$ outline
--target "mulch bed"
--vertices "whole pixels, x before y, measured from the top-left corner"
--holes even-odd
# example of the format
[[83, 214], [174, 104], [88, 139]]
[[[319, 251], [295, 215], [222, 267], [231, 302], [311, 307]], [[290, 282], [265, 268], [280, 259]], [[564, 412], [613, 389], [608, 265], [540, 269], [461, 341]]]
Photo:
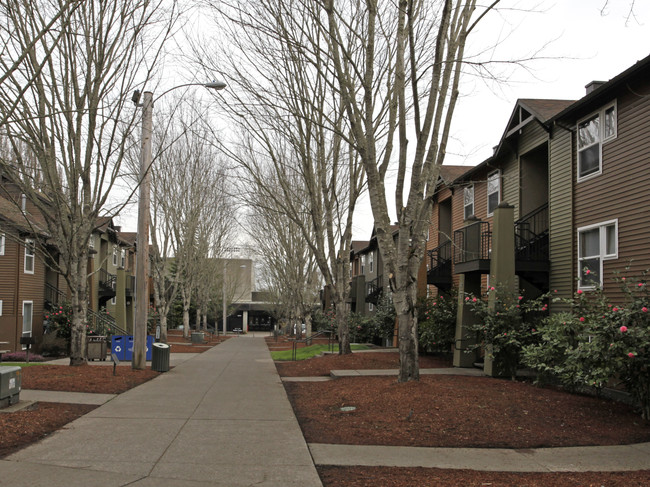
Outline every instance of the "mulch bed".
[[469, 470], [453, 470], [426, 468], [316, 466], [324, 486], [325, 487], [477, 487], [644, 487], [650, 486], [650, 470], [630, 472], [588, 472], [536, 473], [480, 472]]
[[94, 405], [66, 404], [43, 402], [38, 402], [29, 408], [10, 413], [0, 413], [0, 459], [28, 445], [46, 437], [53, 432], [63, 427], [68, 423], [98, 407]]
[[120, 394], [161, 374], [148, 368], [142, 370], [135, 370], [127, 366], [116, 367], [116, 375], [113, 377], [113, 367], [86, 365], [72, 367], [67, 365], [37, 365], [22, 368], [22, 389], [29, 389], [75, 392]]
[[[625, 404], [587, 396], [570, 394], [557, 389], [536, 387], [529, 383], [488, 378], [445, 375], [423, 376], [419, 382], [398, 384], [395, 377], [365, 377], [343, 378], [325, 382], [285, 382], [285, 387], [307, 442], [339, 444], [442, 447], [525, 448], [590, 445], [611, 445], [650, 441], [650, 424]], [[621, 487], [650, 485], [650, 471], [521, 473], [425, 468], [378, 467], [346, 467], [317, 465], [324, 487], [473, 487], [486, 486], [549, 487], [566, 486]], [[276, 362], [277, 371], [284, 377], [329, 375], [331, 369], [373, 369], [398, 368], [398, 354], [389, 352], [345, 355], [332, 355], [296, 362]], [[420, 357], [420, 368], [449, 367], [448, 359], [437, 357]], [[343, 406], [355, 406], [355, 411], [340, 411]]]

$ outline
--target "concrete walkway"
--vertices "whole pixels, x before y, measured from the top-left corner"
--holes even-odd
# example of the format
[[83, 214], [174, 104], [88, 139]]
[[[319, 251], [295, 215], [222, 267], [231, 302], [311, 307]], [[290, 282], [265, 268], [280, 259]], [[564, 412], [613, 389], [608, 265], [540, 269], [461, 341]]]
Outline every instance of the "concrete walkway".
[[225, 342], [180, 364], [155, 379], [123, 393], [44, 440], [0, 461], [0, 483], [15, 487], [64, 486], [150, 486], [165, 487], [206, 486], [322, 486], [305, 442], [263, 338], [238, 337]]

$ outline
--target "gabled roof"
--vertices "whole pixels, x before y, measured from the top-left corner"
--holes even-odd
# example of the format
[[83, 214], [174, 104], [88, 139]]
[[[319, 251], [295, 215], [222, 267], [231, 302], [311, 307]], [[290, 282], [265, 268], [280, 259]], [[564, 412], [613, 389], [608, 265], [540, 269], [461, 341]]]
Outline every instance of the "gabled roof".
[[447, 165], [440, 166], [439, 181], [448, 186], [455, 180], [459, 177], [473, 168], [473, 166]]
[[545, 123], [557, 114], [575, 102], [575, 100], [536, 99], [521, 99], [517, 102], [540, 121], [540, 122]]
[[123, 243], [130, 246], [135, 246], [137, 238], [137, 232], [118, 232], [118, 239]]
[[464, 173], [455, 179], [453, 183], [458, 183], [466, 179], [478, 171], [490, 166], [500, 154], [506, 140], [510, 137], [516, 134], [527, 125], [534, 122], [540, 124], [544, 129], [548, 131], [553, 117], [573, 104], [574, 100], [540, 99], [519, 99], [515, 104], [509, 120], [498, 144], [495, 148], [493, 155]]
[[362, 241], [355, 240], [351, 241], [351, 253], [358, 253], [368, 247], [369, 243], [369, 241]]
[[27, 233], [32, 234], [36, 233], [42, 236], [47, 236], [46, 226], [44, 220], [36, 215], [30, 214], [24, 214], [15, 203], [6, 198], [0, 196], [0, 220], [3, 220], [8, 223], [9, 227], [23, 233]]
[[591, 110], [591, 105], [601, 105], [609, 101], [615, 91], [619, 89], [627, 83], [631, 77], [635, 76], [650, 68], [650, 56], [647, 56], [613, 78], [598, 87], [582, 98], [570, 105], [554, 116], [551, 122], [556, 122], [565, 119], [576, 118], [580, 118], [582, 114]]

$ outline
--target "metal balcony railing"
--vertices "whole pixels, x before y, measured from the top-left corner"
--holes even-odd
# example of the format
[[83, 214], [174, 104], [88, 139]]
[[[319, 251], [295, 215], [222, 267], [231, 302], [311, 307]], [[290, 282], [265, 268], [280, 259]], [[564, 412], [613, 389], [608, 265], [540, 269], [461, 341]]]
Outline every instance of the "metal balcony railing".
[[381, 275], [366, 284], [366, 302], [377, 304], [383, 291], [383, 276]]
[[518, 260], [541, 261], [548, 260], [548, 239], [549, 221], [548, 204], [544, 204], [515, 222], [515, 241], [516, 257]]
[[454, 260], [454, 265], [461, 264], [473, 261], [490, 259], [491, 235], [492, 235], [489, 222], [478, 221], [454, 232], [453, 248]]

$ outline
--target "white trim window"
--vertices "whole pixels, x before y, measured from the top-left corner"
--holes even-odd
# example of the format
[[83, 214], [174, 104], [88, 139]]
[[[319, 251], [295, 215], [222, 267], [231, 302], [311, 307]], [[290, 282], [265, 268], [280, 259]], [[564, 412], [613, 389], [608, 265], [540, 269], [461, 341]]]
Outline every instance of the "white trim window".
[[[33, 301], [23, 301], [23, 316], [22, 333], [22, 337], [32, 337], [33, 315]], [[26, 345], [23, 345], [22, 348], [27, 349]]]
[[113, 247], [112, 262], [113, 266], [115, 266], [115, 268], [118, 264], [118, 250], [116, 246]]
[[497, 170], [488, 175], [487, 182], [487, 212], [488, 216], [492, 215], [499, 204], [501, 200], [501, 194], [500, 187], [501, 175], [499, 170]]
[[374, 251], [368, 254], [369, 260], [369, 264], [368, 262], [369, 267], [369, 271], [370, 273], [374, 272]]
[[373, 303], [369, 303], [368, 305], [368, 309], [370, 312], [374, 311], [374, 307]]
[[617, 137], [617, 111], [615, 102], [604, 107], [598, 111], [579, 121], [577, 125], [577, 173], [578, 181], [580, 181], [602, 173], [602, 144]]
[[464, 188], [463, 199], [464, 197], [464, 219], [468, 219], [471, 216], [475, 214], [474, 205], [474, 186], [472, 185]]
[[125, 269], [126, 267], [126, 250], [124, 249], [122, 249], [120, 255], [121, 264], [121, 268]]
[[5, 233], [0, 233], [0, 256], [4, 255], [5, 253], [5, 246], [6, 240]]
[[24, 273], [29, 274], [34, 274], [34, 262], [35, 244], [33, 239], [25, 239], [24, 252]]
[[111, 303], [112, 305], [116, 305], [116, 296], [113, 296], [111, 299]]
[[603, 284], [603, 261], [618, 258], [618, 220], [616, 219], [592, 225], [578, 228], [577, 234], [578, 242], [578, 271], [579, 281], [578, 285], [579, 289], [592, 289]]
[[360, 274], [364, 274], [365, 272], [366, 259], [366, 255], [364, 254], [360, 256], [361, 267], [360, 268]]

